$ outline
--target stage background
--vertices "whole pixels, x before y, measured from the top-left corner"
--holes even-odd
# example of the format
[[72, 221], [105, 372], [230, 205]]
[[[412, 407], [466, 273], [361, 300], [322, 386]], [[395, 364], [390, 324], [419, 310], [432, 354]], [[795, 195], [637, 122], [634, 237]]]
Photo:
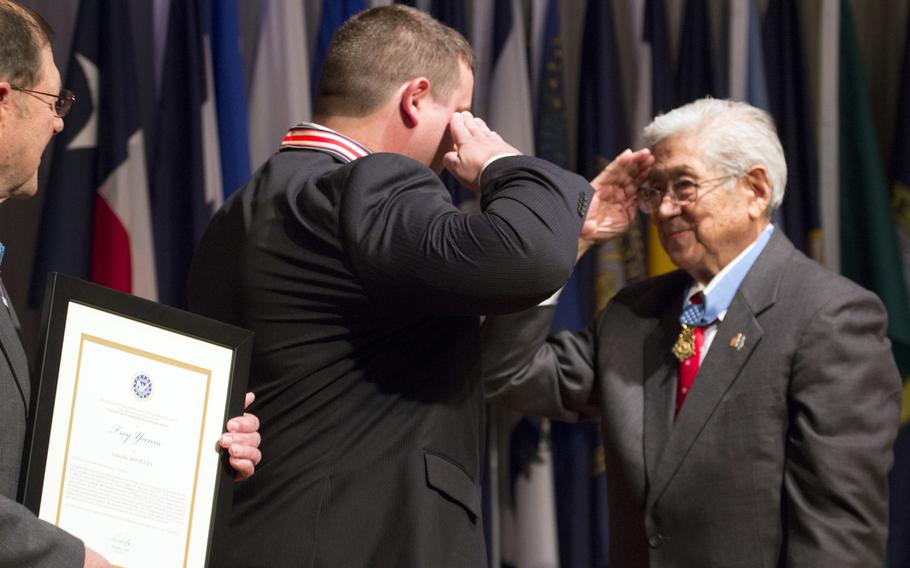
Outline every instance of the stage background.
[[[702, 94], [743, 99], [772, 109], [785, 142], [792, 179], [779, 223], [806, 252], [884, 296], [892, 318], [892, 340], [906, 376], [910, 341], [906, 283], [910, 210], [910, 88], [900, 85], [910, 74], [906, 45], [910, 6], [908, 0], [561, 0], [419, 0], [414, 2], [464, 32], [480, 55], [474, 110], [517, 146], [589, 176], [620, 149], [636, 145], [638, 131], [655, 113]], [[325, 41], [338, 23], [365, 3], [347, 0], [214, 0], [214, 5], [199, 1], [131, 0], [118, 8], [120, 34], [107, 32], [97, 51], [118, 54], [122, 73], [114, 97], [132, 103], [116, 111], [130, 115], [126, 136], [139, 134], [113, 169], [129, 162], [132, 174], [95, 196], [91, 193], [108, 177], [87, 179], [82, 154], [69, 156], [77, 166], [64, 165], [64, 150], [51, 145], [41, 166], [41, 189], [37, 197], [0, 206], [0, 239], [6, 246], [2, 275], [21, 319], [26, 347], [35, 353], [44, 269], [61, 269], [180, 306], [185, 265], [208, 211], [248, 177], [281, 138], [274, 130], [308, 118], [311, 88]], [[567, 425], [495, 413], [491, 422], [492, 476], [489, 522], [491, 555], [505, 566], [606, 566], [602, 454], [595, 425]], [[668, 268], [649, 240], [645, 221], [628, 237], [591, 254], [573, 278], [560, 306], [559, 326], [579, 328], [625, 283]], [[910, 455], [906, 425], [909, 412], [907, 389], [895, 471], [889, 567], [910, 567]], [[55, 57], [67, 87], [76, 89], [80, 108], [92, 98], [68, 77], [80, 0], [23, 0], [56, 29]], [[128, 248], [100, 253], [97, 245], [111, 240], [100, 230], [102, 206]], [[125, 272], [105, 276], [104, 268], [125, 260]], [[67, 119], [67, 130], [84, 127], [75, 116]], [[107, 133], [99, 130], [95, 146], [107, 143]], [[457, 201], [467, 195], [454, 187]]]

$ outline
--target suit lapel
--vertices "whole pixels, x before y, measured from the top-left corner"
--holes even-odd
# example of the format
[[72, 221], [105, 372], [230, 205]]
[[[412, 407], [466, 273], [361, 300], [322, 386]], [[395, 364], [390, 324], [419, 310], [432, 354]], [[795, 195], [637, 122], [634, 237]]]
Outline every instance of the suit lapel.
[[[744, 366], [760, 342], [764, 332], [756, 317], [774, 303], [785, 263], [793, 251], [792, 245], [777, 229], [746, 277], [728, 309], [726, 316], [721, 324], [676, 421], [668, 430], [663, 449], [653, 473], [649, 464], [649, 489], [646, 507], [652, 507], [660, 497], [722, 399], [740, 375]], [[675, 375], [677, 371], [674, 365], [670, 372], [671, 382], [664, 387], [666, 397], [675, 397]], [[729, 343], [738, 333], [745, 337], [745, 343], [738, 349]], [[662, 347], [669, 351], [671, 342]], [[646, 458], [650, 458], [646, 444]], [[646, 425], [650, 422], [646, 415]]]
[[[736, 380], [749, 357], [762, 338], [763, 332], [751, 311], [744, 306], [745, 302], [738, 296], [731, 305], [726, 317], [719, 327], [715, 338], [681, 410], [670, 432], [663, 455], [652, 480], [649, 503], [655, 503], [678, 469], [686, 455], [725, 394]], [[728, 340], [737, 333], [741, 333], [748, 339], [741, 350], [729, 347]]]
[[643, 350], [644, 404], [644, 428], [643, 432], [646, 470], [649, 481], [653, 484], [662, 452], [671, 432], [675, 386], [676, 360], [670, 348], [679, 332], [680, 326], [677, 320], [679, 310], [674, 310], [672, 300], [657, 326], [646, 339]]
[[667, 280], [653, 297], [653, 317], [657, 324], [645, 337], [643, 347], [642, 373], [643, 381], [643, 433], [644, 464], [649, 486], [653, 484], [653, 480], [672, 427], [672, 421], [676, 375], [676, 360], [671, 351], [671, 347], [679, 333], [680, 327], [678, 320], [684, 290], [691, 284], [691, 280], [685, 272], [680, 270], [666, 276]]
[[[0, 348], [7, 359], [22, 398], [23, 403], [27, 410], [30, 393], [30, 383], [28, 361], [18, 331], [17, 321], [11, 305], [0, 305]], [[0, 293], [8, 301], [8, 297], [1, 282], [0, 285]]]

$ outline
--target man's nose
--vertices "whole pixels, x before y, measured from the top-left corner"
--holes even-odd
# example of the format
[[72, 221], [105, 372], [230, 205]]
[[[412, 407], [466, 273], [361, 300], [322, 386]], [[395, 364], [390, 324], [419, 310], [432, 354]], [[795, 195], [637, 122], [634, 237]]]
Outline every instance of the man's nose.
[[63, 131], [64, 127], [64, 119], [59, 117], [54, 117], [54, 122], [53, 127], [55, 135]]
[[663, 194], [657, 209], [655, 212], [657, 216], [668, 217], [675, 215], [681, 210], [681, 207], [669, 192]]

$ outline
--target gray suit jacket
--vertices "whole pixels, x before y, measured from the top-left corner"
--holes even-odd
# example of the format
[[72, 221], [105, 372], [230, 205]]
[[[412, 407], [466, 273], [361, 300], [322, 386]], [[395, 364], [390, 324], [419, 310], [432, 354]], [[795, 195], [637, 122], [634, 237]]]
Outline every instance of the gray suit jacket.
[[[26, 428], [26, 420], [30, 390], [28, 362], [18, 334], [18, 322], [12, 308], [0, 303], [0, 390], [0, 566], [11, 568], [21, 566], [47, 568], [82, 567], [84, 557], [84, 548], [82, 542], [64, 531], [36, 518], [34, 514], [16, 502]], [[0, 283], [0, 294], [6, 297], [5, 291]]]
[[[606, 457], [610, 529], [610, 564], [621, 567], [703, 568], [835, 566], [865, 568], [883, 565], [888, 515], [888, 476], [899, 419], [901, 383], [886, 336], [887, 316], [876, 296], [806, 258], [777, 230], [736, 293], [676, 422], [673, 417], [677, 363], [670, 351], [679, 331], [678, 317], [689, 277], [681, 271], [626, 287], [584, 332], [546, 335], [553, 309], [538, 309], [513, 316], [491, 317], [486, 321], [484, 361], [488, 392], [501, 402], [522, 411], [557, 416], [597, 415], [601, 417]], [[746, 337], [741, 350], [730, 344], [737, 333]]]

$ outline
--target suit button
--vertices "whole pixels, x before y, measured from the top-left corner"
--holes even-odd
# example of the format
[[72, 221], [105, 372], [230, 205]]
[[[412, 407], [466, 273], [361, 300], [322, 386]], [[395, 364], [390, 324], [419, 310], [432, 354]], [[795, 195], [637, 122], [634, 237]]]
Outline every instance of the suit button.
[[648, 539], [648, 543], [649, 547], [655, 549], [660, 548], [664, 540], [664, 536], [658, 532], [657, 534], [651, 535]]

